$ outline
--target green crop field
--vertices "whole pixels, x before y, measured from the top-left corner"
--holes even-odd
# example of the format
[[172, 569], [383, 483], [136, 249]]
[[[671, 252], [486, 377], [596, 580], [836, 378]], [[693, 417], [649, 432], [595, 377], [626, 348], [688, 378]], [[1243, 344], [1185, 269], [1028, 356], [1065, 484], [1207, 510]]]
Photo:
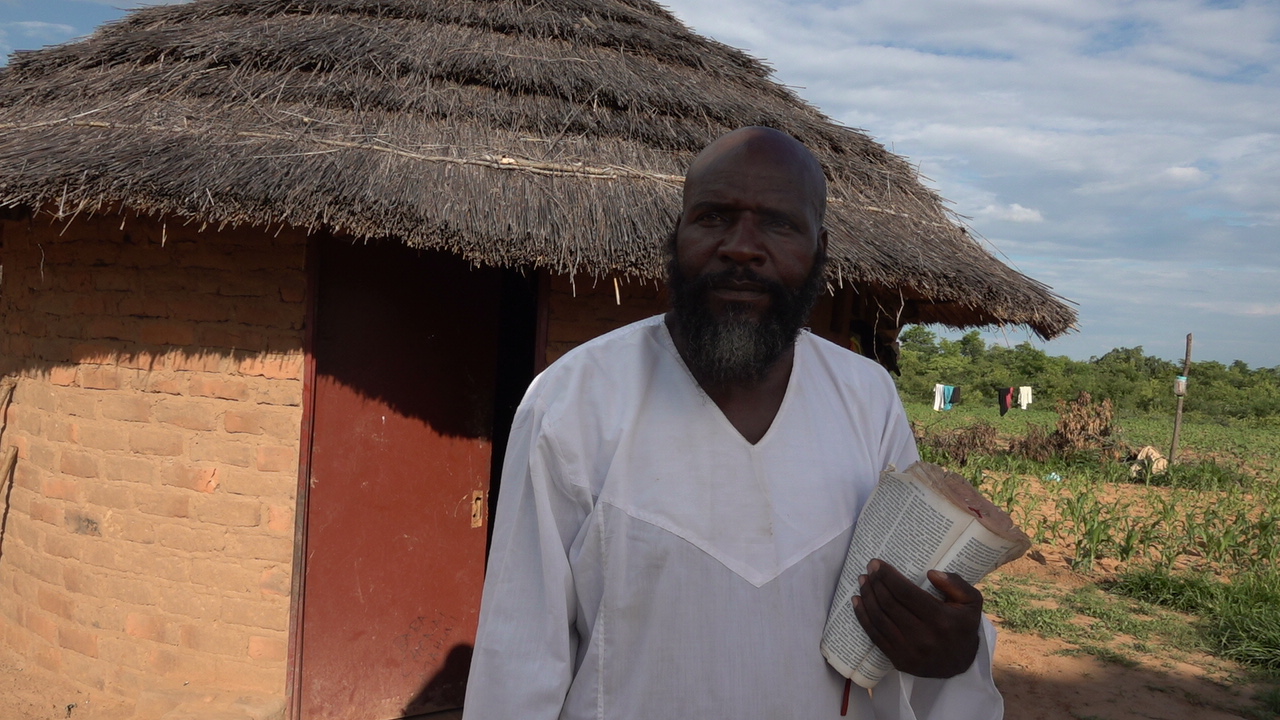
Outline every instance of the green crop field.
[[999, 573], [985, 584], [989, 608], [1009, 629], [1055, 637], [1110, 663], [1131, 664], [1139, 657], [1177, 658], [1193, 650], [1215, 657], [1219, 683], [1257, 688], [1255, 703], [1237, 710], [1249, 717], [1280, 718], [1280, 472], [1280, 427], [1273, 418], [1211, 419], [1189, 413], [1184, 419], [1176, 464], [1166, 468], [1133, 457], [1146, 445], [1167, 456], [1173, 432], [1173, 417], [1136, 413], [1115, 415], [1092, 404], [1079, 410], [1073, 424], [1070, 408], [1042, 405], [1000, 416], [996, 407], [960, 405], [938, 413], [924, 403], [906, 404], [924, 458], [960, 473], [1013, 516], [1036, 544], [1035, 552], [1057, 556], [1089, 582], [1084, 589], [1067, 589]]

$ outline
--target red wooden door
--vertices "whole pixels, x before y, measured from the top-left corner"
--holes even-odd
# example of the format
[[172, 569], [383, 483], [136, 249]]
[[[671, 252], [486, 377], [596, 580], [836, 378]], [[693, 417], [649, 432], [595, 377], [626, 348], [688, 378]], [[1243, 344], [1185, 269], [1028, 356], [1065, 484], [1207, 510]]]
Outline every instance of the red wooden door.
[[302, 719], [382, 720], [461, 706], [478, 612], [484, 569], [501, 279], [498, 271], [473, 269], [453, 255], [415, 251], [396, 244], [354, 245], [330, 240], [315, 245], [319, 254], [312, 348], [314, 363], [309, 487], [307, 491], [305, 553], [296, 705]]

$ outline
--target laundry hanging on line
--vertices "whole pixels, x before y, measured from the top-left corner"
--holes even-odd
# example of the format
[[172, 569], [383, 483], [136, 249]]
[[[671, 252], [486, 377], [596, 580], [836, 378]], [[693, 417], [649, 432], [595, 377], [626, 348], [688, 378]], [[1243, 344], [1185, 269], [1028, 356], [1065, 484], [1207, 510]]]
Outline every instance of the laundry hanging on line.
[[1000, 416], [1004, 416], [1013, 405], [1015, 401], [1015, 394], [1018, 388], [1010, 387], [997, 388], [997, 392], [999, 407]]
[[1032, 388], [1029, 386], [1020, 386], [1018, 392], [1018, 403], [1021, 410], [1026, 410], [1028, 405], [1033, 402], [1032, 395]]
[[934, 390], [934, 399], [933, 408], [935, 411], [948, 410], [952, 409], [952, 406], [960, 401], [961, 395], [961, 387], [942, 384], [936, 384]]

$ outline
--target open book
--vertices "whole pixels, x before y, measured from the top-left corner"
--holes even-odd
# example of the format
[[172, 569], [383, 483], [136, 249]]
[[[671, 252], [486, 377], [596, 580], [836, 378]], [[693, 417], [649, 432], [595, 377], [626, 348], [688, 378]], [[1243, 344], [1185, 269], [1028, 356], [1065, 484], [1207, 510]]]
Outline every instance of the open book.
[[930, 568], [958, 574], [972, 585], [996, 568], [1021, 556], [1031, 545], [1029, 538], [1015, 525], [1009, 515], [981, 495], [965, 478], [930, 463], [918, 462], [900, 473], [891, 467], [881, 473], [880, 481], [857, 521], [820, 646], [822, 654], [835, 669], [865, 689], [873, 687], [892, 668], [889, 659], [872, 642], [855, 616], [852, 598], [859, 593], [858, 579], [872, 559], [881, 559], [936, 596], [942, 597], [925, 576]]

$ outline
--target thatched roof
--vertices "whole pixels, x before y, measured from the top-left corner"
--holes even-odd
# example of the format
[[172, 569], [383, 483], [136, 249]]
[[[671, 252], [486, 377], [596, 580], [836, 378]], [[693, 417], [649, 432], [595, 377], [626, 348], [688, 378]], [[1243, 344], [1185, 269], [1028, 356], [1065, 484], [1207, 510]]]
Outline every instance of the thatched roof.
[[198, 0], [136, 11], [79, 42], [15, 55], [0, 75], [0, 205], [45, 208], [67, 215], [125, 209], [218, 224], [293, 225], [361, 237], [394, 237], [414, 246], [450, 249], [477, 263], [536, 266], [557, 271], [662, 276], [662, 242], [673, 223], [683, 172], [696, 151], [723, 132], [745, 125], [769, 125], [793, 134], [816, 152], [830, 176], [831, 279], [883, 295], [904, 320], [956, 325], [1023, 324], [1050, 338], [1074, 324], [1075, 312], [1044, 286], [1006, 267], [971, 239], [907, 163], [858, 131], [837, 125], [770, 78], [768, 67], [743, 53], [693, 33], [658, 4], [643, 0]]

